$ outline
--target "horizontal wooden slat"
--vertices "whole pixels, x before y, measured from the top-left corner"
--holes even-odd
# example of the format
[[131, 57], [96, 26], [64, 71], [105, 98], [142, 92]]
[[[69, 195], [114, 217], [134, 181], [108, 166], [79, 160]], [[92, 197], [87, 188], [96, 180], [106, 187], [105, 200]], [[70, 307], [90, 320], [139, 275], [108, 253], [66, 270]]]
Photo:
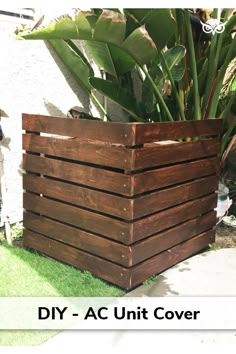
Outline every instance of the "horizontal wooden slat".
[[135, 145], [133, 123], [104, 122], [88, 120], [72, 119], [30, 114], [22, 114], [22, 129], [28, 131], [47, 133], [65, 136], [76, 137], [82, 140], [89, 140], [113, 143], [124, 145]]
[[23, 174], [23, 188], [28, 191], [40, 194], [66, 202], [90, 209], [101, 212], [121, 218], [126, 219], [132, 219], [133, 212], [132, 209], [132, 200], [125, 198], [113, 195], [90, 189], [52, 179], [41, 177], [36, 176], [28, 174]]
[[23, 204], [25, 209], [37, 213], [44, 215], [78, 227], [98, 234], [103, 235], [109, 238], [114, 239], [129, 245], [132, 231], [132, 227], [131, 223], [122, 222], [116, 219], [85, 210], [72, 206], [64, 204], [60, 202], [54, 201], [47, 198], [38, 196], [28, 193], [24, 193]]
[[44, 217], [27, 212], [24, 213], [24, 228], [39, 233], [56, 240], [96, 255], [122, 265], [126, 267], [130, 267], [143, 261], [167, 249], [192, 237], [212, 228], [216, 222], [216, 213], [213, 211], [200, 217], [188, 221], [182, 224], [167, 230], [130, 246], [126, 246], [84, 231]]
[[211, 193], [217, 190], [218, 186], [218, 180], [219, 180], [217, 176], [211, 176], [203, 178], [186, 183], [182, 184], [172, 187], [150, 193], [144, 195], [133, 199], [133, 217], [134, 219], [148, 215], [156, 212], [176, 205], [187, 201], [192, 200]]
[[212, 210], [216, 207], [217, 201], [217, 197], [216, 193], [211, 194], [211, 195], [179, 205], [144, 218], [134, 222], [133, 225], [133, 238], [131, 244], [153, 234], [157, 233], [168, 228], [178, 224], [204, 214]]
[[128, 149], [123, 146], [116, 146], [107, 144], [82, 142], [76, 138], [63, 139], [52, 137], [48, 137], [31, 134], [25, 134], [23, 137], [23, 149], [28, 151], [40, 153], [59, 157], [106, 166], [113, 167], [120, 169], [131, 169], [132, 161], [132, 150]]
[[219, 169], [219, 158], [208, 158], [210, 159], [199, 160], [162, 168], [148, 171], [142, 172], [133, 176], [134, 180], [134, 195], [157, 189], [169, 186], [189, 180], [211, 175], [218, 173]]
[[76, 183], [95, 188], [104, 190], [123, 195], [132, 195], [132, 185], [131, 176], [120, 173], [115, 172], [88, 166], [81, 165], [79, 164], [52, 159], [29, 154], [23, 154], [23, 167], [25, 170], [46, 175], [49, 176]]
[[90, 163], [128, 170], [136, 170], [158, 166], [215, 155], [219, 154], [220, 143], [220, 139], [207, 139], [193, 142], [162, 145], [158, 144], [152, 144], [156, 146], [148, 146], [141, 148], [131, 150], [123, 146], [116, 146], [109, 144], [83, 142], [75, 138], [62, 139], [53, 137], [48, 137], [31, 134], [23, 134], [23, 149], [29, 151]]
[[127, 267], [132, 265], [131, 254], [131, 248], [129, 247], [113, 241], [64, 224], [41, 216], [26, 212], [24, 215], [24, 227], [29, 230], [42, 234], [48, 237], [64, 243], [79, 249], [83, 250]]
[[208, 119], [210, 120], [186, 121], [164, 122], [159, 123], [155, 123], [137, 124], [135, 128], [135, 145], [165, 140], [174, 140], [183, 138], [187, 138], [205, 136], [216, 136], [220, 134], [222, 129], [222, 119]]
[[72, 163], [38, 156], [29, 154], [23, 154], [23, 168], [28, 171], [38, 173], [88, 186], [123, 195], [130, 196], [161, 188], [196, 178], [202, 177], [218, 173], [219, 167], [218, 158], [214, 158], [185, 163], [144, 172], [134, 175], [129, 175], [92, 167]]
[[85, 210], [58, 202], [49, 199], [44, 197], [40, 197], [29, 193], [24, 193], [24, 208], [30, 211], [44, 215], [78, 227], [94, 233], [102, 235], [128, 245], [163, 230], [205, 213], [215, 208], [217, 197], [215, 193], [197, 200], [188, 202], [141, 219], [132, 223], [128, 223]]
[[43, 236], [37, 233], [26, 230], [24, 232], [24, 246], [32, 248], [37, 250], [53, 258], [61, 261], [80, 269], [89, 271], [96, 276], [100, 277], [108, 281], [116, 284], [123, 288], [129, 288], [130, 280], [129, 276], [130, 272], [129, 270], [121, 266], [108, 261], [90, 254], [86, 253], [71, 246], [64, 244]]
[[148, 278], [153, 274], [157, 274], [170, 267], [187, 258], [201, 250], [207, 247], [210, 243], [214, 242], [215, 234], [215, 230], [210, 230], [178, 245], [155, 256], [137, 265], [130, 269], [131, 275], [131, 280], [130, 287], [132, 288], [138, 285]]
[[114, 143], [129, 146], [137, 145], [162, 140], [173, 140], [182, 138], [202, 136], [215, 136], [220, 134], [222, 126], [222, 119], [215, 119], [195, 121], [182, 121], [174, 122], [152, 123], [129, 123], [103, 122], [87, 120], [71, 119], [38, 115], [22, 114], [23, 124], [22, 126], [23, 130], [68, 136], [80, 138], [82, 140], [90, 140]]
[[24, 246], [27, 247], [33, 248], [51, 257], [83, 270], [88, 270], [93, 274], [126, 289], [130, 289], [136, 286], [149, 277], [154, 274], [157, 274], [183, 260], [204, 248], [214, 241], [215, 232], [212, 230], [199, 235], [153, 257], [129, 269], [127, 269], [121, 266], [87, 253], [72, 247], [43, 236], [37, 233], [26, 230], [24, 232]]
[[188, 221], [184, 223], [160, 233], [134, 244], [131, 248], [132, 252], [132, 265], [139, 263], [159, 253], [176, 245], [201, 233], [211, 229], [215, 226], [216, 222], [216, 212], [212, 211], [204, 215]]
[[135, 170], [170, 164], [183, 161], [192, 160], [194, 159], [217, 155], [219, 152], [221, 142], [219, 138], [215, 138], [211, 139], [205, 139], [197, 141], [184, 143], [171, 143], [163, 145], [157, 144], [152, 144], [152, 146], [147, 146], [133, 150], [134, 158], [132, 169]]
[[212, 176], [204, 178], [159, 191], [157, 191], [135, 198], [129, 199], [74, 185], [52, 179], [26, 174], [23, 177], [23, 188], [28, 191], [40, 194], [66, 202], [114, 216], [128, 220], [136, 219], [184, 202], [197, 198], [210, 193], [216, 190], [218, 185], [218, 177]]

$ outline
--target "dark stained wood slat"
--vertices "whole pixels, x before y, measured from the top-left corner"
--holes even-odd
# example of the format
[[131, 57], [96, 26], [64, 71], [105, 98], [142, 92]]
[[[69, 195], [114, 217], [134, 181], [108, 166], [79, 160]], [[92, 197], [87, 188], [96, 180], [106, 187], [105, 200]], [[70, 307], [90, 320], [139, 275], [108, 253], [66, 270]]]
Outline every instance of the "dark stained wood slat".
[[208, 158], [210, 159], [199, 160], [162, 168], [139, 173], [133, 176], [134, 180], [134, 195], [157, 189], [169, 186], [186, 181], [194, 179], [201, 177], [217, 174], [219, 170], [219, 158]]
[[132, 288], [143, 282], [143, 281], [151, 276], [151, 275], [159, 273], [168, 268], [187, 258], [201, 250], [205, 248], [214, 241], [215, 237], [215, 230], [210, 230], [180, 244], [153, 257], [137, 265], [130, 269], [131, 276], [131, 280], [130, 287]]
[[28, 193], [24, 193], [23, 204], [26, 210], [41, 214], [81, 228], [91, 232], [106, 236], [106, 237], [120, 241], [122, 243], [129, 244], [130, 242], [132, 227], [131, 223], [123, 222], [110, 217], [105, 216], [76, 207], [64, 204], [60, 202], [54, 201], [47, 198], [38, 196]]
[[159, 232], [173, 226], [196, 217], [204, 214], [212, 210], [216, 207], [217, 201], [217, 197], [216, 193], [211, 194], [211, 195], [179, 205], [144, 218], [134, 222], [133, 225], [133, 236], [132, 243], [145, 238], [146, 237]]
[[192, 200], [211, 193], [217, 190], [218, 186], [218, 176], [211, 176], [203, 178], [179, 185], [169, 188], [147, 194], [143, 196], [137, 197], [133, 199], [133, 218], [135, 219], [176, 205], [187, 201]]
[[89, 140], [113, 143], [124, 145], [135, 145], [134, 138], [134, 123], [127, 123], [95, 121], [89, 120], [72, 119], [32, 114], [22, 114], [22, 129], [28, 131], [60, 135], [65, 136], [76, 137], [82, 140]]
[[128, 220], [132, 218], [132, 200], [125, 198], [78, 186], [48, 178], [34, 176], [26, 173], [23, 177], [23, 188], [27, 191], [45, 195], [46, 196], [60, 200], [90, 209], [101, 212]]
[[145, 146], [142, 148], [134, 149], [133, 152], [134, 155], [133, 170], [148, 168], [155, 166], [159, 166], [184, 161], [207, 157], [208, 156], [215, 156], [219, 153], [221, 142], [219, 138], [211, 139], [203, 139], [198, 141], [183, 143], [176, 143], [176, 142], [163, 145], [157, 144], [149, 144], [149, 146]]
[[37, 250], [53, 258], [61, 261], [80, 269], [89, 271], [96, 276], [100, 277], [108, 281], [116, 284], [123, 288], [129, 288], [130, 281], [129, 278], [129, 270], [121, 266], [100, 258], [89, 254], [68, 245], [64, 244], [43, 236], [37, 233], [26, 230], [24, 232], [24, 246], [32, 248]]
[[197, 200], [191, 201], [138, 220], [133, 223], [127, 223], [108, 217], [65, 204], [27, 193], [24, 193], [24, 208], [30, 211], [44, 215], [78, 227], [107, 237], [118, 241], [125, 244], [130, 244], [137, 241], [168, 228], [190, 219], [194, 218], [211, 210], [216, 206], [216, 199], [217, 197], [215, 193]]
[[208, 119], [210, 120], [186, 121], [164, 122], [159, 123], [155, 123], [137, 124], [135, 134], [135, 145], [165, 140], [174, 140], [183, 138], [187, 138], [205, 136], [216, 136], [220, 134], [222, 129], [222, 119]]
[[160, 233], [139, 242], [131, 246], [132, 254], [132, 265], [139, 263], [159, 253], [176, 245], [201, 233], [211, 229], [215, 226], [216, 222], [216, 212], [212, 211], [202, 216], [188, 221], [184, 223]]
[[24, 227], [29, 230], [39, 233], [56, 240], [96, 255], [122, 265], [126, 267], [130, 267], [139, 263], [147, 259], [192, 237], [212, 228], [216, 222], [216, 214], [214, 211], [195, 219], [193, 219], [175, 227], [130, 246], [126, 246], [81, 230], [47, 218], [27, 212], [24, 215]]
[[119, 264], [127, 267], [132, 264], [131, 259], [131, 248], [127, 246], [121, 244], [98, 236], [84, 231], [44, 217], [30, 213], [29, 211], [24, 214], [24, 227], [29, 230], [42, 234], [48, 237], [64, 243], [74, 247], [88, 252], [109, 260]]
[[124, 174], [97, 168], [64, 161], [37, 156], [29, 154], [23, 154], [23, 167], [25, 170], [46, 175], [49, 176], [95, 188], [104, 190], [123, 195], [132, 195], [131, 176], [126, 175]]
[[109, 144], [83, 142], [75, 138], [62, 139], [53, 137], [38, 136], [33, 134], [25, 134], [23, 137], [23, 149], [29, 151], [75, 160], [122, 169], [131, 169], [132, 155], [132, 150], [128, 149], [123, 146], [116, 146]]
[[82, 140], [90, 140], [115, 143], [130, 146], [162, 140], [172, 140], [189, 137], [204, 136], [210, 135], [211, 136], [219, 135], [222, 128], [222, 119], [212, 119], [203, 121], [186, 121], [155, 123], [125, 123], [103, 122], [87, 120], [71, 119], [39, 115], [23, 114], [22, 117], [23, 122], [22, 125], [23, 130], [68, 136], [80, 138]]
[[80, 206], [128, 220], [132, 220], [164, 209], [210, 193], [216, 190], [218, 185], [218, 177], [214, 176], [204, 178], [181, 185], [155, 192], [135, 198], [129, 199], [81, 187], [51, 179], [25, 174], [23, 177], [23, 188], [28, 191], [40, 194]]

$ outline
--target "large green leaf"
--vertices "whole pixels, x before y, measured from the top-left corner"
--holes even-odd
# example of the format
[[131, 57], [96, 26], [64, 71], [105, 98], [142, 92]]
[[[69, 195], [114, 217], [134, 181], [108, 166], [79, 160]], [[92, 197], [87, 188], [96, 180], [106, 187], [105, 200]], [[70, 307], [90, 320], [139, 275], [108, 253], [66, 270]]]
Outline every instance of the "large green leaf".
[[76, 44], [71, 40], [65, 40], [65, 41], [69, 46], [82, 60], [87, 66], [89, 70], [91, 78], [93, 75], [94, 77], [94, 72], [92, 67], [89, 61], [88, 60], [88, 59], [82, 52]]
[[[180, 64], [180, 63], [184, 56], [186, 52], [185, 47], [181, 46], [177, 46], [167, 50], [164, 54], [164, 58], [174, 80], [176, 81], [180, 81], [184, 74], [185, 69], [184, 65]], [[152, 66], [150, 67], [149, 72], [160, 92], [161, 92], [164, 86], [164, 82], [168, 77], [167, 73], [162, 71], [165, 69], [161, 67], [160, 60], [159, 56], [157, 56]], [[156, 108], [157, 100], [154, 94], [153, 89], [148, 79], [146, 78], [143, 85], [142, 95], [142, 99], [145, 105], [147, 112], [153, 112]]]
[[[106, 64], [111, 72], [115, 77], [118, 73], [115, 62], [119, 63], [121, 73], [127, 72], [134, 66], [134, 62], [141, 66], [153, 59], [156, 54], [156, 47], [148, 33], [144, 27], [137, 28], [130, 36], [123, 41], [125, 30], [125, 17], [119, 13], [108, 10], [100, 15], [94, 28], [94, 14], [90, 12], [80, 12], [73, 18], [66, 16], [56, 20], [43, 29], [37, 29], [32, 32], [26, 33], [22, 33], [18, 35], [26, 39], [74, 39], [89, 40], [107, 45], [94, 45], [92, 50], [96, 55], [96, 61], [105, 68]], [[111, 45], [116, 46], [116, 49], [108, 46]], [[107, 61], [104, 59], [108, 56]]]
[[75, 51], [70, 45], [63, 40], [50, 40], [49, 42], [52, 47], [57, 54], [68, 69], [70, 71], [83, 87], [83, 88], [89, 92], [91, 91], [91, 86], [89, 82], [89, 77], [93, 74], [93, 70], [87, 61], [84, 60], [83, 55], [79, 50]]
[[[151, 113], [156, 110], [157, 99], [153, 91], [153, 87], [152, 87], [148, 78], [145, 78], [142, 88], [142, 100], [144, 103], [147, 113]], [[154, 63], [153, 64], [149, 70], [149, 72], [154, 82], [157, 86], [161, 93], [164, 85], [164, 75], [160, 67]]]
[[58, 18], [53, 21], [46, 27], [37, 29], [31, 32], [27, 32], [19, 33], [18, 36], [27, 39], [41, 39], [45, 40], [50, 39], [81, 39], [88, 40], [92, 38], [93, 30], [92, 23], [94, 26], [94, 19], [96, 18], [92, 12], [86, 12], [80, 11], [73, 19], [68, 15], [63, 16]]
[[171, 72], [171, 70], [176, 66], [174, 65], [178, 65], [184, 57], [186, 53], [186, 50], [184, 46], [179, 45], [172, 48], [171, 48], [165, 52], [164, 53], [164, 57], [168, 66]]
[[120, 13], [112, 11], [106, 10], [104, 10], [98, 19], [95, 28], [93, 39], [99, 41], [106, 41], [104, 42], [120, 45], [123, 41], [125, 37], [126, 25], [126, 20], [124, 15]]
[[[91, 42], [90, 49], [93, 53], [96, 62], [105, 70], [110, 73], [116, 78], [123, 73], [127, 72], [136, 65], [139, 66], [148, 78], [156, 97], [157, 97], [161, 106], [170, 121], [172, 118], [157, 86], [147, 71], [145, 66], [153, 61], [157, 54], [157, 48], [153, 40], [144, 25], [137, 28], [123, 41], [124, 33], [124, 17], [122, 14], [108, 10], [100, 14], [84, 12], [80, 12], [73, 18], [66, 16], [59, 19], [44, 29], [36, 30], [27, 34], [23, 33], [22, 36], [27, 39], [53, 39], [61, 36], [64, 39], [76, 39], [85, 40]], [[161, 14], [154, 9], [147, 15], [150, 32], [154, 31], [155, 27], [154, 15]], [[121, 104], [128, 110], [127, 105], [123, 105], [124, 97], [123, 93], [116, 96], [112, 94], [113, 98], [121, 98]], [[175, 23], [169, 10], [164, 10], [164, 16], [168, 15], [171, 20], [172, 26]], [[134, 118], [140, 120], [140, 116], [131, 110], [130, 111]], [[99, 87], [109, 98], [109, 92], [106, 93], [104, 87]], [[96, 45], [97, 42], [102, 45]], [[95, 16], [99, 16], [97, 20]], [[160, 20], [162, 23], [162, 19], [156, 18]], [[115, 92], [113, 87], [113, 93]]]
[[122, 49], [113, 45], [95, 41], [86, 41], [86, 46], [91, 55], [93, 59], [100, 68], [104, 70], [108, 73], [117, 78], [121, 75], [131, 70], [135, 65], [135, 61]]
[[143, 65], [148, 63], [149, 62], [155, 57], [156, 53], [156, 48], [155, 44], [149, 35], [144, 26], [138, 28], [130, 34], [128, 38], [123, 42], [122, 47], [123, 49], [127, 51], [130, 55], [136, 62], [139, 66], [143, 66]]
[[133, 117], [138, 121], [143, 121], [144, 119], [143, 118], [139, 116], [140, 109], [139, 108], [139, 104], [137, 103], [135, 98], [131, 92], [130, 92], [126, 89], [122, 88], [119, 86], [110, 81], [97, 78], [94, 77], [89, 80], [91, 85], [97, 90], [104, 95], [109, 98], [116, 103], [117, 103], [126, 111]]
[[183, 77], [185, 72], [185, 68], [184, 64], [180, 64], [176, 65], [172, 68], [171, 73], [174, 80], [174, 81], [178, 82], [181, 81]]
[[[185, 71], [185, 66], [181, 62], [184, 57], [186, 53], [186, 50], [184, 46], [179, 45], [174, 47], [167, 50], [163, 55], [174, 81], [181, 81], [184, 75]], [[163, 78], [168, 79], [168, 76], [166, 72]]]
[[162, 9], [125, 9], [125, 12], [128, 17], [129, 21], [129, 27], [133, 29], [142, 25], [144, 25], [155, 44], [159, 49], [163, 49], [167, 44], [169, 40], [176, 30], [176, 24], [175, 20], [172, 15], [170, 9]]

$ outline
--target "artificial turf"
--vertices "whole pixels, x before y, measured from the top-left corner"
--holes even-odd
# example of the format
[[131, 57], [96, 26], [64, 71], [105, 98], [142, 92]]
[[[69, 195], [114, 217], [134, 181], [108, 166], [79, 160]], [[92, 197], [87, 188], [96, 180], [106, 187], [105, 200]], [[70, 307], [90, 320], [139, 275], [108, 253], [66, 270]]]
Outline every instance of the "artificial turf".
[[[123, 295], [124, 291], [117, 287], [111, 284], [101, 280], [93, 276], [88, 272], [84, 272], [51, 259], [45, 257], [35, 252], [31, 252], [24, 249], [7, 245], [4, 241], [0, 245], [0, 296], [76, 296], [85, 296], [83, 297], [99, 296], [114, 297]], [[38, 345], [45, 341], [57, 333], [56, 331], [29, 331], [0, 331], [0, 346], [9, 345]]]

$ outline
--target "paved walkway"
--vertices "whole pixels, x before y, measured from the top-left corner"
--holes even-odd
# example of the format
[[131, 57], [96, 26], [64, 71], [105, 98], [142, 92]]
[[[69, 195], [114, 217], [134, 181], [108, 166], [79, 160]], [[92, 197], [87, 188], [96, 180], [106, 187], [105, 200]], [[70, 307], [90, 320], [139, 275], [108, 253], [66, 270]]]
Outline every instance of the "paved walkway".
[[[193, 352], [194, 349], [213, 346], [214, 350], [222, 348], [222, 350], [227, 349], [227, 353], [235, 352], [236, 344], [236, 328], [235, 331], [125, 331], [64, 331], [41, 346], [42, 349], [49, 350], [65, 348], [75, 348], [75, 352], [81, 352], [82, 347], [87, 352], [94, 351], [104, 353], [108, 352], [112, 353], [119, 352], [128, 353], [128, 350], [134, 352], [143, 352], [148, 350], [148, 348], [165, 348], [165, 352], [168, 353], [170, 348], [179, 348], [179, 350], [172, 350], [173, 353]], [[236, 296], [236, 248], [230, 249], [222, 249], [215, 251], [209, 251], [190, 258], [182, 262], [159, 275], [157, 280], [148, 285], [142, 285], [125, 296], [200, 296]], [[153, 350], [156, 354], [160, 350]]]

